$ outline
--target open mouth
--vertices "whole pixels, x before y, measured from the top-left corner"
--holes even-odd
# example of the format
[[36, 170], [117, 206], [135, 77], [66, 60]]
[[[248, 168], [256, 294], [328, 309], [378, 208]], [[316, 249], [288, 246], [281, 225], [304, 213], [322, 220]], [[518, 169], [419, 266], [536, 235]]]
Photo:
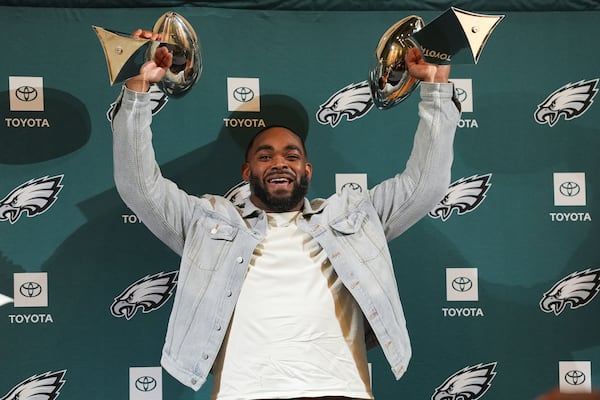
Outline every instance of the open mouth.
[[266, 179], [266, 183], [270, 186], [277, 188], [286, 188], [290, 185], [293, 184], [293, 179], [289, 177], [283, 176], [275, 176]]
[[277, 184], [287, 183], [291, 183], [292, 180], [288, 178], [272, 178], [267, 180], [268, 183]]

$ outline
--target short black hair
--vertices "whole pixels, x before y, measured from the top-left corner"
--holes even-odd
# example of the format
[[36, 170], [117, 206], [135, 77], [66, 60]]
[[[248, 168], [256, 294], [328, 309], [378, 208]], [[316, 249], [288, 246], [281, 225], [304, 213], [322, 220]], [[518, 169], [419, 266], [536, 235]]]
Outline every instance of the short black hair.
[[300, 140], [305, 157], [307, 157], [307, 152], [303, 137], [297, 133], [292, 129], [287, 126], [283, 125], [270, 125], [258, 131], [250, 140], [246, 148], [245, 155], [245, 160], [248, 161], [249, 152], [251, 148], [255, 142], [257, 137], [267, 130], [274, 128], [282, 128], [287, 130], [296, 136]]

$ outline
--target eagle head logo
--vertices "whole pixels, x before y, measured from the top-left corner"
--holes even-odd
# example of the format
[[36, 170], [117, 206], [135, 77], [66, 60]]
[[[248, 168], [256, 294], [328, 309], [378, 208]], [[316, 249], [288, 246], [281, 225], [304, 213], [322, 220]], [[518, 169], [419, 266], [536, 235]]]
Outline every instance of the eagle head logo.
[[587, 269], [583, 271], [573, 273], [557, 282], [551, 289], [544, 293], [543, 297], [540, 301], [540, 306], [543, 311], [549, 313], [553, 312], [555, 315], [559, 315], [565, 308], [568, 304], [572, 309], [581, 307], [587, 304], [597, 295], [600, 288], [600, 269]]
[[65, 381], [63, 380], [66, 370], [62, 370], [57, 372], [47, 372], [43, 374], [33, 376], [23, 381], [15, 386], [4, 396], [0, 400], [51, 400], [55, 399], [59, 396], [61, 387], [64, 385]]
[[0, 200], [0, 221], [9, 221], [12, 225], [18, 220], [23, 213], [26, 213], [28, 217], [33, 217], [47, 211], [57, 199], [58, 194], [62, 188], [61, 182], [64, 175], [59, 175], [51, 177], [46, 176], [44, 177], [30, 180], [19, 186], [10, 192], [4, 199]]
[[574, 83], [569, 83], [555, 91], [543, 102], [539, 104], [534, 116], [537, 123], [553, 126], [557, 123], [562, 114], [566, 120], [577, 118], [586, 112], [593, 102], [594, 97], [598, 91], [597, 87], [599, 79], [593, 79], [595, 80], [581, 81]]
[[328, 124], [335, 128], [341, 120], [344, 115], [350, 121], [362, 117], [372, 108], [373, 102], [368, 80], [350, 84], [333, 94], [325, 103], [321, 104], [316, 114], [317, 121], [324, 125]]
[[462, 178], [451, 184], [445, 196], [441, 201], [429, 214], [433, 218], [440, 218], [445, 222], [451, 215], [453, 210], [457, 210], [458, 216], [472, 211], [478, 207], [485, 198], [485, 195], [491, 185], [490, 180], [492, 174], [480, 175], [482, 176], [474, 175], [468, 178]]
[[431, 400], [473, 400], [481, 398], [489, 388], [493, 379], [496, 374], [495, 369], [497, 362], [485, 364], [480, 364], [473, 366], [466, 367], [447, 378], [445, 382], [437, 388], [431, 398]]
[[[167, 103], [169, 98], [158, 86], [157, 84], [152, 84], [149, 89], [150, 101], [152, 105], [151, 114], [155, 115], [162, 110], [162, 109]], [[119, 96], [119, 99], [111, 104], [106, 113], [107, 120], [111, 122], [115, 113], [119, 110], [121, 103], [121, 99]]]
[[162, 272], [152, 275], [148, 275], [134, 282], [115, 298], [110, 308], [113, 316], [118, 317], [125, 317], [128, 321], [133, 317], [138, 309], [142, 309], [143, 313], [149, 313], [159, 308], [169, 299], [176, 284], [177, 271], [174, 271], [166, 273]]
[[241, 182], [237, 184], [231, 188], [225, 193], [224, 197], [233, 203], [236, 207], [244, 208], [245, 204], [245, 199], [251, 195], [249, 182], [245, 181], [241, 181]]

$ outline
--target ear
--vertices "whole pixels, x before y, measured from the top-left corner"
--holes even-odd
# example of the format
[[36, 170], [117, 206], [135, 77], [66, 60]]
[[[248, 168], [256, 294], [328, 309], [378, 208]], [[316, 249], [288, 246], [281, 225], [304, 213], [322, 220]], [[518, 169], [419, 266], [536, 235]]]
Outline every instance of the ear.
[[309, 181], [312, 177], [312, 164], [308, 162], [305, 165], [305, 172], [309, 179]]
[[241, 166], [240, 170], [241, 172], [242, 179], [247, 182], [249, 181], [250, 177], [250, 167], [248, 162], [244, 162]]

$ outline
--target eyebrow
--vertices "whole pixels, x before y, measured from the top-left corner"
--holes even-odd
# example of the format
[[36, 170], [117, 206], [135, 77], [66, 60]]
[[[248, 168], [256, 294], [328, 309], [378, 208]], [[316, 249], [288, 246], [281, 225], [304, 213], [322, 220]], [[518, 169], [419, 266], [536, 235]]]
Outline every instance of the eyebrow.
[[[254, 153], [255, 154], [261, 151], [266, 150], [270, 150], [270, 151], [274, 150], [274, 147], [270, 145], [260, 145], [262, 146], [258, 146]], [[300, 147], [296, 145], [289, 145], [284, 148], [285, 151], [295, 150], [303, 154], [301, 147]]]

